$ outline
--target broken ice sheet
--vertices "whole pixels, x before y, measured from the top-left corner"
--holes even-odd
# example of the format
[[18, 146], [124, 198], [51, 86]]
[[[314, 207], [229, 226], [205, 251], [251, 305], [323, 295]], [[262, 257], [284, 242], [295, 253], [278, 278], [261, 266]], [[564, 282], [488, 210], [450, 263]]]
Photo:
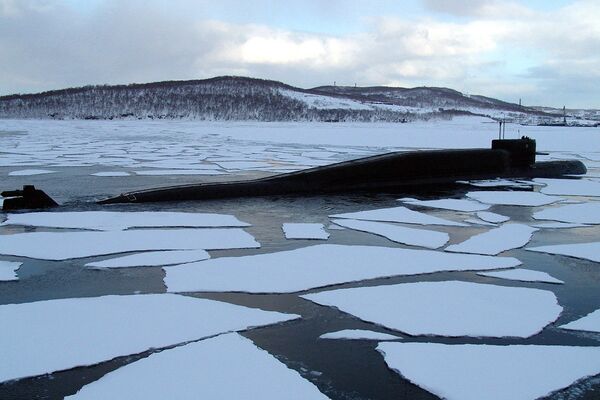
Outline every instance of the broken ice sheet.
[[261, 245], [249, 234], [238, 228], [200, 228], [198, 229], [132, 230], [108, 232], [45, 232], [23, 233], [3, 236], [0, 242], [0, 254], [10, 255], [49, 260], [63, 260], [109, 254], [113, 254], [137, 251], [164, 250], [182, 250], [252, 248], [257, 248]]
[[166, 251], [148, 252], [109, 259], [85, 264], [86, 267], [103, 268], [123, 268], [130, 267], [153, 266], [163, 266], [187, 263], [209, 259], [210, 255], [204, 250], [181, 250], [179, 251]]
[[264, 400], [277, 399], [328, 399], [315, 386], [264, 350], [257, 347], [252, 341], [235, 333], [230, 333], [156, 353], [111, 372], [98, 380], [85, 386], [78, 392], [66, 399], [96, 399], [100, 400], [120, 398], [129, 399], [258, 399]]
[[126, 172], [120, 171], [105, 171], [101, 172], [93, 173], [90, 175], [94, 176], [103, 177], [117, 177], [130, 176], [130, 174]]
[[450, 240], [447, 233], [428, 230], [411, 228], [379, 222], [355, 220], [349, 219], [337, 219], [332, 222], [343, 227], [360, 231], [371, 233], [388, 238], [390, 240], [408, 245], [419, 246], [433, 249], [441, 247]]
[[549, 196], [538, 192], [522, 191], [476, 191], [472, 192], [468, 192], [466, 196], [486, 204], [497, 205], [533, 206], [539, 206], [551, 204], [563, 200], [563, 198], [554, 196]]
[[136, 175], [145, 176], [156, 176], [179, 175], [223, 175], [227, 173], [218, 170], [198, 169], [170, 169], [168, 170], [138, 170], [134, 171]]
[[22, 264], [21, 262], [1, 261], [0, 259], [0, 281], [9, 281], [18, 279], [16, 272]]
[[557, 284], [563, 284], [564, 282], [560, 280], [553, 277], [547, 273], [539, 271], [530, 270], [520, 268], [522, 269], [513, 269], [501, 271], [481, 272], [476, 274], [483, 276], [512, 280], [528, 282], [537, 282]]
[[388, 208], [331, 215], [330, 218], [338, 218], [364, 220], [387, 222], [396, 222], [413, 224], [428, 225], [462, 226], [467, 226], [466, 224], [459, 222], [452, 221], [440, 218], [423, 213], [411, 210], [402, 206], [397, 207]]
[[510, 218], [506, 216], [499, 214], [491, 212], [485, 211], [481, 211], [476, 213], [477, 217], [484, 221], [491, 223], [502, 223], [507, 221], [511, 219]]
[[596, 262], [600, 262], [600, 242], [591, 242], [587, 243], [581, 243], [557, 245], [551, 245], [526, 248], [526, 250], [546, 253], [558, 255], [564, 255]]
[[448, 246], [445, 251], [465, 253], [470, 253], [491, 255], [495, 255], [507, 250], [521, 247], [527, 244], [530, 240], [533, 233], [538, 230], [527, 225], [511, 223], [495, 228], [483, 233], [474, 236], [458, 244]]
[[319, 304], [335, 307], [360, 319], [413, 335], [420, 335], [494, 337], [529, 337], [539, 332], [548, 324], [556, 320], [562, 310], [553, 292], [536, 289], [500, 286], [457, 281], [444, 281], [440, 282], [422, 282], [370, 287], [332, 290], [300, 296]]
[[481, 203], [477, 201], [466, 199], [449, 199], [427, 200], [420, 200], [412, 198], [402, 198], [398, 200], [408, 204], [426, 207], [443, 209], [455, 211], [469, 212], [487, 210], [491, 205]]
[[153, 227], [246, 227], [250, 225], [240, 221], [234, 216], [223, 214], [172, 212], [121, 212], [99, 211], [87, 211], [83, 212], [37, 212], [18, 214], [8, 214], [6, 221], [0, 225], [19, 225], [43, 227], [95, 230], [121, 230], [130, 228]]
[[483, 180], [463, 181], [459, 181], [456, 183], [462, 183], [477, 187], [501, 187], [524, 188], [529, 188], [532, 186], [533, 182], [522, 181], [518, 181], [502, 179], [496, 179], [494, 180]]
[[571, 204], [563, 206], [548, 208], [533, 214], [533, 218], [539, 220], [553, 220], [568, 223], [591, 224], [600, 224], [600, 202], [588, 202], [590, 203], [576, 204]]
[[330, 235], [324, 229], [324, 225], [320, 223], [283, 223], [282, 228], [286, 239], [315, 239], [324, 240], [328, 239]]
[[595, 196], [600, 196], [600, 182], [596, 182], [588, 179], [559, 179], [537, 178], [533, 181], [546, 185], [540, 190], [543, 193], [553, 195], [565, 195], [588, 196], [597, 197]]
[[600, 333], [600, 309], [594, 311], [583, 317], [579, 319], [566, 324], [558, 327], [562, 329], [596, 332]]
[[43, 374], [76, 367], [94, 364], [120, 356], [135, 354], [154, 348], [160, 348], [225, 332], [244, 330], [248, 328], [291, 320], [300, 316], [259, 310], [216, 301], [169, 294], [150, 294], [148, 295], [110, 296], [52, 300], [29, 303], [0, 305], [0, 319], [8, 329], [0, 329], [0, 346], [2, 357], [0, 365], [0, 382]]
[[402, 339], [402, 337], [374, 331], [358, 329], [347, 329], [334, 332], [330, 332], [319, 336], [319, 339], [334, 339], [357, 340], [370, 340], [385, 341]]
[[413, 383], [446, 400], [477, 400], [538, 399], [568, 386], [581, 379], [600, 374], [600, 347], [549, 346], [535, 345], [451, 345], [432, 343], [415, 343], [389, 342], [379, 344], [377, 349], [383, 355], [388, 367]]
[[514, 267], [521, 263], [516, 258], [446, 253], [437, 251], [369, 246], [354, 246], [322, 244], [288, 251], [240, 257], [226, 257], [166, 268], [164, 281], [169, 292], [216, 291], [237, 291], [255, 293], [290, 293], [324, 286], [384, 277], [423, 274], [444, 271], [489, 270]]
[[56, 171], [40, 169], [24, 169], [26, 170], [21, 170], [13, 171], [9, 172], [8, 176], [29, 176], [45, 174], [55, 173]]

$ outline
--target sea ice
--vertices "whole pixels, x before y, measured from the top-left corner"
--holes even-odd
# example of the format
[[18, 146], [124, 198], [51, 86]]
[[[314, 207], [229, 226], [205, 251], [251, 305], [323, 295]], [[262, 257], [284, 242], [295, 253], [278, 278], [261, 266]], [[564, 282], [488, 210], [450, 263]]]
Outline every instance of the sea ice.
[[358, 329], [347, 329], [334, 332], [330, 332], [319, 336], [319, 339], [335, 339], [358, 340], [368, 340], [385, 341], [402, 339], [402, 337], [374, 331]]
[[117, 177], [130, 176], [130, 174], [126, 172], [120, 171], [107, 171], [103, 172], [92, 173], [91, 176], [106, 177]]
[[415, 246], [420, 246], [433, 249], [441, 247], [448, 242], [450, 236], [446, 233], [428, 230], [411, 228], [379, 222], [355, 220], [349, 219], [339, 219], [331, 221], [343, 227], [371, 233], [385, 237], [392, 241]]
[[136, 175], [145, 176], [156, 176], [179, 175], [223, 175], [227, 173], [218, 170], [200, 169], [169, 169], [167, 170], [138, 170], [134, 171]]
[[23, 233], [3, 236], [0, 242], [0, 254], [11, 255], [50, 260], [60, 260], [136, 251], [165, 250], [182, 250], [250, 248], [257, 248], [261, 246], [251, 235], [239, 228], [201, 228], [197, 229], [134, 230], [107, 232], [43, 232]]
[[542, 398], [557, 390], [567, 387], [577, 381], [600, 373], [600, 347], [551, 346], [533, 345], [451, 345], [432, 343], [415, 343], [390, 342], [378, 344], [377, 350], [383, 355], [388, 367], [413, 383], [446, 400], [525, 400]]
[[573, 223], [553, 222], [543, 222], [545, 223], [541, 223], [531, 224], [532, 227], [544, 229], [558, 229], [586, 227], [590, 225]]
[[0, 281], [5, 281], [18, 280], [16, 272], [22, 264], [21, 262], [1, 261], [0, 259]]
[[32, 303], [0, 305], [0, 318], [5, 328], [0, 330], [0, 352], [2, 359], [0, 366], [0, 382], [43, 374], [98, 363], [116, 357], [139, 353], [152, 348], [159, 348], [203, 338], [221, 333], [234, 331], [291, 320], [300, 316], [259, 310], [216, 301], [169, 294], [151, 294], [147, 295], [109, 296], [41, 301]]
[[478, 275], [499, 278], [504, 279], [521, 281], [530, 282], [537, 282], [557, 284], [563, 284], [564, 282], [549, 275], [548, 273], [520, 268], [521, 269], [513, 269], [501, 271], [483, 272], [477, 273]]
[[475, 191], [473, 192], [468, 192], [466, 195], [471, 198], [486, 204], [499, 205], [532, 206], [539, 206], [551, 204], [563, 200], [562, 198], [554, 196], [549, 196], [538, 192], [520, 191]]
[[20, 170], [9, 172], [8, 176], [29, 176], [45, 174], [55, 173], [56, 171], [40, 169], [26, 169], [24, 170]]
[[317, 239], [324, 240], [328, 239], [330, 235], [324, 229], [324, 225], [320, 223], [283, 223], [282, 228], [286, 239]]
[[530, 240], [532, 235], [537, 229], [523, 224], [509, 223], [474, 236], [458, 244], [448, 246], [445, 251], [465, 253], [471, 253], [491, 255], [495, 255], [507, 250], [521, 247], [527, 244]]
[[469, 218], [465, 220], [464, 221], [471, 224], [485, 226], [496, 227], [497, 225], [498, 224], [491, 223], [478, 219], [473, 218]]
[[205, 260], [211, 257], [205, 250], [181, 250], [179, 251], [166, 251], [148, 252], [104, 260], [85, 264], [85, 266], [97, 268], [123, 268], [130, 267], [153, 266], [163, 266], [186, 263]]
[[553, 195], [565, 195], [588, 196], [600, 196], [600, 182], [596, 182], [588, 179], [548, 179], [537, 178], [533, 181], [546, 185], [540, 190], [543, 193]]
[[462, 226], [467, 226], [466, 224], [448, 220], [425, 214], [420, 212], [414, 211], [402, 206], [396, 207], [379, 209], [331, 215], [328, 217], [333, 218], [338, 218], [364, 220], [387, 222], [397, 222], [413, 224], [428, 225]]
[[84, 212], [37, 212], [17, 214], [8, 214], [6, 221], [0, 225], [19, 225], [43, 227], [97, 230], [122, 230], [130, 228], [167, 227], [246, 227], [250, 225], [240, 221], [233, 215], [220, 214], [175, 212], [122, 212], [100, 211], [88, 211]]
[[481, 211], [476, 213], [477, 217], [484, 221], [491, 223], [502, 223], [507, 221], [511, 219], [510, 218], [506, 216], [499, 214], [491, 212], [485, 211]]
[[563, 329], [588, 331], [600, 333], [600, 309], [594, 311], [583, 317], [577, 320], [571, 322], [559, 327]]
[[324, 286], [384, 277], [423, 274], [444, 271], [489, 270], [515, 267], [521, 263], [516, 258], [444, 253], [437, 251], [369, 246], [352, 246], [323, 244], [282, 252], [239, 257], [226, 257], [166, 268], [164, 281], [169, 292], [213, 291], [236, 291], [256, 293], [285, 293], [301, 291]]
[[218, 165], [223, 168], [229, 170], [249, 170], [259, 168], [272, 167], [273, 165], [269, 163], [265, 162], [257, 161], [228, 161], [224, 162], [217, 162]]
[[300, 296], [319, 304], [335, 307], [360, 319], [413, 335], [433, 335], [457, 337], [462, 336], [491, 337], [529, 337], [539, 332], [548, 324], [556, 320], [562, 310], [553, 292], [536, 289], [500, 286], [457, 281], [444, 281], [442, 282], [422, 282], [370, 287], [342, 289], [321, 292]]
[[424, 207], [437, 208], [456, 211], [469, 212], [487, 210], [490, 206], [490, 205], [467, 199], [449, 199], [427, 200], [420, 200], [412, 198], [401, 198], [399, 200], [405, 203]]
[[485, 180], [463, 181], [458, 181], [458, 183], [463, 183], [468, 184], [472, 186], [479, 187], [501, 187], [524, 188], [530, 188], [534, 182], [515, 181], [511, 180], [499, 179], [494, 180]]
[[587, 202], [589, 203], [577, 204], [571, 204], [563, 206], [550, 208], [542, 210], [533, 214], [533, 219], [544, 220], [552, 220], [569, 223], [592, 224], [600, 224], [600, 202]]
[[581, 243], [557, 245], [553, 245], [525, 248], [527, 250], [552, 254], [570, 256], [572, 257], [590, 260], [596, 262], [600, 262], [600, 242], [590, 242], [588, 243]]

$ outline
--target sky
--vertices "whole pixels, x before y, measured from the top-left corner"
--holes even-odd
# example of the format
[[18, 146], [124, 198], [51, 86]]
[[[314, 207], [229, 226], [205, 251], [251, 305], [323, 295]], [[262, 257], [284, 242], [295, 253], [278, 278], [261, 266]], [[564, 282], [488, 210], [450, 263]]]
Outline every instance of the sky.
[[0, 95], [27, 93], [85, 85], [138, 83], [167, 80], [203, 79], [223, 75], [234, 75], [276, 80], [304, 89], [324, 85], [393, 86], [405, 87], [426, 86], [450, 87], [466, 94], [478, 94], [524, 104], [574, 108], [600, 108], [600, 0], [251, 0], [0, 0]]

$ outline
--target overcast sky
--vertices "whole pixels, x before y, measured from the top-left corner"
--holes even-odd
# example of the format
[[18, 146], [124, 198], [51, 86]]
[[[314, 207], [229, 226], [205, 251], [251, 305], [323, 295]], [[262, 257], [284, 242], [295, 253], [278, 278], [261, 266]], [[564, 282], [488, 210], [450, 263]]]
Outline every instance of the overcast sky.
[[277, 80], [304, 88], [336, 83], [340, 85], [440, 86], [448, 87], [470, 94], [480, 94], [530, 105], [600, 108], [600, 0], [538, 0], [524, 1], [481, 0], [86, 0], [0, 0], [0, 94], [26, 93], [91, 84], [109, 84], [207, 78], [222, 75], [238, 75]]

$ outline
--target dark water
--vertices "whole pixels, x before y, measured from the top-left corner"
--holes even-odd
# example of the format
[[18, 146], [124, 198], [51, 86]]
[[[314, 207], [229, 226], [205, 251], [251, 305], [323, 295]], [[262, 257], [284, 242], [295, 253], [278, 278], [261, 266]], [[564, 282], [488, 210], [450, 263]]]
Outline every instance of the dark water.
[[[331, 308], [317, 305], [298, 297], [307, 292], [288, 294], [194, 293], [188, 294], [256, 308], [303, 315], [301, 320], [246, 331], [242, 334], [318, 386], [320, 390], [332, 399], [433, 399], [437, 398], [388, 369], [381, 355], [375, 349], [377, 342], [361, 340], [318, 340], [320, 334], [343, 329], [365, 329], [398, 334]], [[322, 242], [284, 239], [280, 226], [285, 222], [320, 222], [329, 225], [328, 215], [332, 214], [399, 205], [396, 199], [403, 194], [369, 196], [355, 195], [298, 198], [294, 197], [259, 198], [216, 201], [133, 205], [97, 206], [91, 201], [134, 189], [211, 180], [206, 177], [90, 177], [98, 168], [66, 168], [53, 168], [60, 173], [38, 176], [5, 178], [9, 168], [0, 168], [1, 189], [12, 189], [29, 182], [43, 188], [65, 206], [60, 210], [184, 211], [230, 213], [253, 225], [247, 229], [261, 244], [261, 249], [211, 251], [211, 257], [236, 256], [287, 250]], [[382, 285], [422, 281], [461, 280], [509, 286], [540, 288], [553, 291], [564, 309], [560, 318], [537, 335], [526, 339], [503, 339], [416, 337], [400, 334], [408, 341], [448, 343], [530, 344], [600, 346], [600, 335], [560, 330], [556, 327], [600, 308], [600, 267], [594, 262], [515, 249], [502, 254], [520, 259], [524, 267], [547, 272], [564, 281], [564, 285], [526, 283], [482, 277], [472, 272], [449, 272], [415, 276], [378, 279], [334, 286], [335, 288]], [[129, 268], [113, 270], [91, 270], [83, 267], [91, 258], [57, 262], [27, 259], [19, 271], [19, 282], [0, 282], [0, 304], [6, 304], [60, 298], [96, 296], [110, 294], [161, 293], [165, 291], [162, 279], [164, 274], [161, 268]], [[123, 365], [151, 354], [147, 353], [120, 358], [89, 367], [84, 367], [0, 385], [0, 399], [58, 399], [74, 393], [84, 385]], [[598, 241], [600, 226], [572, 229], [539, 230], [529, 245]], [[406, 247], [375, 235], [349, 230], [330, 230], [329, 243], [378, 245], [392, 247]], [[553, 395], [552, 399], [600, 399], [600, 379], [596, 376]], [[531, 207], [494, 206], [489, 210], [509, 216], [513, 222], [533, 223]], [[450, 233], [450, 243], [456, 243], [489, 228], [427, 227]], [[464, 188], [459, 187], [450, 192], [409, 193], [414, 197], [437, 197], [460, 196]], [[451, 219], [467, 218], [467, 214], [427, 209], [429, 214]], [[35, 230], [33, 228], [5, 227], [0, 229], [1, 234]]]

